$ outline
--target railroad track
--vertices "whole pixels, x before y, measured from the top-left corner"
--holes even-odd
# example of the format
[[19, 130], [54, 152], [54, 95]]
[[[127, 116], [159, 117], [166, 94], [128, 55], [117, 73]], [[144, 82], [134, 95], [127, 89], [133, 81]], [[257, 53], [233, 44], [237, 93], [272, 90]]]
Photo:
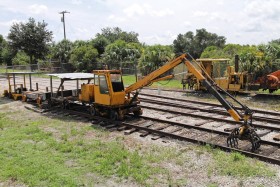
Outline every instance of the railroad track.
[[177, 140], [185, 141], [201, 145], [208, 145], [214, 148], [218, 148], [225, 151], [233, 151], [241, 153], [249, 157], [256, 158], [263, 161], [271, 163], [280, 165], [280, 149], [279, 151], [280, 144], [276, 142], [272, 142], [264, 140], [262, 140], [260, 149], [254, 153], [249, 151], [251, 148], [251, 144], [246, 141], [240, 141], [239, 145], [239, 149], [227, 147], [226, 142], [227, 137], [230, 132], [222, 131], [195, 125], [190, 123], [180, 122], [173, 121], [165, 119], [157, 119], [152, 117], [146, 116], [134, 117], [132, 114], [126, 117], [125, 121], [112, 121], [106, 118], [101, 117], [97, 116], [92, 116], [85, 111], [86, 110], [82, 111], [80, 107], [76, 108], [74, 106], [72, 110], [58, 109], [51, 110], [46, 112], [46, 116], [57, 115], [65, 115], [72, 116], [74, 119], [77, 118], [77, 120], [84, 119], [90, 120], [95, 124], [101, 124], [106, 128], [111, 130], [115, 130], [122, 131], [126, 134], [131, 134], [139, 131], [141, 137], [151, 136], [153, 140], [164, 138], [179, 139]]
[[[190, 116], [202, 118], [206, 118], [211, 119], [211, 118], [216, 119], [215, 117], [205, 116], [202, 114], [201, 113], [210, 113], [217, 114], [225, 116], [231, 116], [225, 110], [224, 108], [210, 107], [202, 108], [206, 106], [198, 106], [174, 103], [170, 102], [156, 100], [152, 99], [142, 98], [141, 101], [142, 105], [141, 106], [145, 108], [155, 109], [156, 110], [160, 110], [164, 111], [163, 109], [154, 107], [151, 107], [143, 105], [143, 103], [149, 103], [155, 105], [160, 105], [169, 106], [175, 108], [191, 110], [198, 111], [200, 112], [200, 114], [193, 114], [192, 112], [186, 113], [181, 112], [177, 112], [173, 110], [170, 110], [171, 113], [186, 114], [190, 114]], [[268, 117], [264, 117], [256, 115], [254, 115], [254, 120], [261, 123], [263, 122], [270, 123], [274, 124], [278, 126], [280, 123], [280, 119], [276, 118]], [[237, 122], [227, 119], [221, 119], [222, 121], [235, 124]], [[280, 129], [272, 127], [270, 128], [273, 130], [280, 130]], [[257, 126], [261, 127], [264, 125], [260, 125], [256, 124]]]
[[[140, 93], [140, 100], [143, 99], [145, 99], [156, 98], [157, 100], [162, 99], [168, 100], [173, 102], [188, 103], [191, 105], [194, 105], [206, 107], [206, 106], [211, 107], [218, 109], [219, 109], [222, 111], [224, 111], [224, 108], [220, 105], [222, 104], [217, 104], [208, 102], [198, 101], [194, 100], [186, 99], [173, 98], [165, 96], [150, 94]], [[258, 117], [267, 116], [264, 118], [268, 118], [267, 115], [271, 116], [276, 117], [280, 120], [280, 112], [270, 111], [257, 109], [253, 109], [254, 113], [255, 111], [254, 116], [260, 116]], [[240, 110], [241, 108], [239, 107], [235, 107]], [[149, 97], [150, 98], [145, 98], [145, 97]]]
[[[245, 92], [239, 92], [238, 95], [244, 95], [256, 98], [265, 98], [274, 99], [278, 99], [280, 98], [280, 94], [263, 93], [260, 93], [251, 91], [247, 91]], [[175, 92], [183, 93], [194, 94], [208, 94], [207, 92], [191, 90], [169, 89], [161, 89], [163, 88], [159, 89], [162, 91]], [[149, 90], [158, 90], [158, 88], [144, 88], [142, 89]]]
[[[191, 120], [194, 126], [203, 126], [214, 129], [218, 129], [224, 131], [231, 132], [235, 128], [241, 125], [243, 122], [237, 122], [233, 120], [225, 110], [222, 106], [214, 104], [214, 108], [212, 103], [198, 102], [200, 103], [195, 105], [193, 101], [179, 99], [175, 99], [167, 97], [155, 96], [156, 95], [143, 94], [152, 97], [146, 98], [141, 98], [141, 107], [148, 111], [146, 111], [147, 115], [155, 113], [159, 116], [162, 114], [169, 114], [168, 118], [174, 121], [186, 121]], [[280, 137], [280, 122], [279, 113], [271, 111], [266, 111], [258, 110], [253, 117], [253, 124], [257, 129], [257, 134], [264, 140], [268, 141], [272, 144], [278, 144]], [[270, 116], [266, 114], [269, 112]], [[179, 100], [179, 103], [175, 102]], [[266, 115], [267, 117], [261, 116]], [[272, 113], [274, 117], [271, 116]]]

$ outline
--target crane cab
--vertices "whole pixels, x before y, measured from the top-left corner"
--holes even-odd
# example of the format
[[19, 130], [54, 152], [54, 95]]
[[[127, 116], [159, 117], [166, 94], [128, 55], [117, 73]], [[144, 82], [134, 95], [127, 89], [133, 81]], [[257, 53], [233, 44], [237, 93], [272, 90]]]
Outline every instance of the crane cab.
[[93, 70], [94, 76], [94, 93], [95, 103], [97, 104], [109, 106], [116, 106], [125, 104], [125, 93], [124, 86], [122, 78], [122, 75], [120, 70], [95, 70], [94, 72]]

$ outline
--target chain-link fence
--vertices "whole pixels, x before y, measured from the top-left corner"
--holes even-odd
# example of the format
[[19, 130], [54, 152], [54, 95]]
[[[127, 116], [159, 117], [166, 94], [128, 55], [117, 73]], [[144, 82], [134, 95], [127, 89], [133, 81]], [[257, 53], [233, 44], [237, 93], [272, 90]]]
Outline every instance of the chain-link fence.
[[54, 64], [50, 64], [46, 65], [38, 64], [20, 65], [5, 66], [5, 65], [0, 66], [0, 71], [1, 73], [14, 72], [32, 72], [45, 73], [43, 72], [50, 73], [62, 73], [69, 72], [73, 69], [71, 64], [67, 63], [64, 63], [59, 66], [57, 66]]
[[[75, 72], [76, 70], [71, 63], [63, 63], [59, 65], [59, 66], [55, 64], [41, 65], [43, 64], [16, 65], [6, 66], [4, 65], [0, 65], [0, 73], [15, 72], [26, 72], [51, 73], [60, 73]], [[109, 67], [104, 64], [99, 63], [95, 68], [96, 70], [100, 70], [108, 68], [109, 69], [121, 69], [123, 74], [130, 75], [135, 74], [135, 67], [120, 67], [113, 65], [109, 65]]]

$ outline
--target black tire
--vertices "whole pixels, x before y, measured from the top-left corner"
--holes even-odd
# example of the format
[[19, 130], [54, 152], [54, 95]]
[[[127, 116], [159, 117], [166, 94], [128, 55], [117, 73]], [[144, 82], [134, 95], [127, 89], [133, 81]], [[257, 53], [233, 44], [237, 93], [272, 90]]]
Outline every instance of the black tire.
[[94, 116], [97, 115], [97, 112], [94, 106], [90, 106], [90, 107], [89, 111], [90, 115]]
[[113, 110], [111, 110], [110, 113], [110, 119], [115, 121], [119, 119], [119, 116], [117, 112]]

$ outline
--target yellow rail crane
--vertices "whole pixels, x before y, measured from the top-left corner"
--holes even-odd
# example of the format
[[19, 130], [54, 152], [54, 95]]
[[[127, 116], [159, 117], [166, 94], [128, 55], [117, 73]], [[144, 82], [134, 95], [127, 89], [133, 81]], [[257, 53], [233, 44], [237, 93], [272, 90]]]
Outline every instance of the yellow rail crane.
[[[229, 146], [237, 147], [238, 143], [238, 139], [249, 140], [252, 144], [252, 150], [254, 151], [260, 147], [260, 139], [252, 126], [252, 116], [253, 112], [245, 105], [236, 100], [236, 99], [227, 92], [218, 86], [211, 78], [203, 68], [199, 70], [200, 66], [195, 65], [188, 59], [186, 54], [182, 54], [182, 55], [171, 61], [154, 71], [135, 83], [125, 88], [123, 83], [121, 71], [119, 70], [94, 70], [94, 82], [90, 84], [85, 84], [81, 86], [81, 92], [78, 99], [83, 103], [88, 103], [90, 106], [90, 113], [93, 115], [107, 115], [113, 120], [122, 120], [125, 114], [134, 113], [134, 115], [142, 115], [142, 110], [139, 105], [138, 92], [137, 90], [158, 81], [173, 78], [175, 75], [171, 75], [160, 77], [165, 73], [181, 63], [184, 63], [187, 67], [189, 72], [191, 72], [211, 94], [213, 94], [236, 122], [243, 121], [243, 125], [241, 127], [234, 129], [228, 138], [227, 142]], [[222, 96], [220, 92], [223, 92], [241, 106], [242, 110], [238, 111], [233, 105]], [[136, 93], [132, 92], [136, 91]]]

